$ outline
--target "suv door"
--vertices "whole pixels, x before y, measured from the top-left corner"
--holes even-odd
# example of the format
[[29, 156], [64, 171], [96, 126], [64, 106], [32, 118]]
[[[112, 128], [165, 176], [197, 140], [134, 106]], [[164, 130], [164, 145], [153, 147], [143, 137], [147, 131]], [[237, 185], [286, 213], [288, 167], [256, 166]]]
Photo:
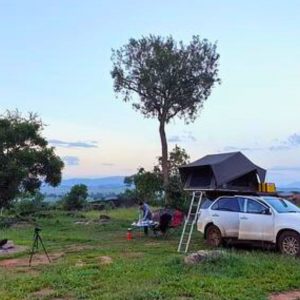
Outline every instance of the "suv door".
[[256, 200], [247, 198], [246, 201], [246, 211], [240, 214], [239, 239], [244, 240], [255, 240], [272, 241], [274, 233], [274, 216], [269, 208]]
[[229, 237], [238, 238], [239, 232], [239, 213], [243, 208], [243, 204], [241, 199], [234, 197], [221, 197], [213, 204], [210, 210], [211, 218], [214, 224], [221, 230], [223, 237]]

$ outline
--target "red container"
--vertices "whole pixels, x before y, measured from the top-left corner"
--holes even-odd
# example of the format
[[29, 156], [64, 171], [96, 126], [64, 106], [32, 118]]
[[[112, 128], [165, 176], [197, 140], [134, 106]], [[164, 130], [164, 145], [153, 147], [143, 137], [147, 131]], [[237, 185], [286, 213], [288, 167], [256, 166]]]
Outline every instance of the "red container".
[[126, 238], [128, 241], [132, 240], [132, 229], [130, 228], [129, 227], [126, 235]]

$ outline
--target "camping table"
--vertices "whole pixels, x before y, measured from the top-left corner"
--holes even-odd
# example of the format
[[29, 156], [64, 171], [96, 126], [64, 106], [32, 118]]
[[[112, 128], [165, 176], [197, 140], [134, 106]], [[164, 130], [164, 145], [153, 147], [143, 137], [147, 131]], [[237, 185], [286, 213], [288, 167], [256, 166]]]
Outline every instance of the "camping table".
[[156, 222], [155, 222], [151, 220], [149, 221], [141, 221], [139, 220], [138, 222], [134, 222], [130, 225], [133, 227], [139, 229], [140, 234], [140, 238], [141, 236], [142, 230], [144, 227], [153, 228], [160, 223]]

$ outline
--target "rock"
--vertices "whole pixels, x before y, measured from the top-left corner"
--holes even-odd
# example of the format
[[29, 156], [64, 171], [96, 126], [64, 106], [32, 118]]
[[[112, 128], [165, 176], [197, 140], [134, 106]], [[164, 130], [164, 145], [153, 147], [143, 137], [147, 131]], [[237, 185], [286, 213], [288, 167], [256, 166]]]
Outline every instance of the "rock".
[[74, 223], [74, 224], [79, 225], [89, 225], [90, 223], [90, 221], [77, 221], [75, 222]]
[[112, 263], [113, 261], [111, 257], [107, 256], [101, 256], [99, 257], [100, 261], [100, 264], [103, 265], [108, 265]]
[[224, 252], [220, 250], [201, 250], [199, 251], [191, 254], [185, 257], [184, 260], [185, 263], [191, 265], [197, 264], [205, 261], [209, 261], [214, 260], [224, 255]]

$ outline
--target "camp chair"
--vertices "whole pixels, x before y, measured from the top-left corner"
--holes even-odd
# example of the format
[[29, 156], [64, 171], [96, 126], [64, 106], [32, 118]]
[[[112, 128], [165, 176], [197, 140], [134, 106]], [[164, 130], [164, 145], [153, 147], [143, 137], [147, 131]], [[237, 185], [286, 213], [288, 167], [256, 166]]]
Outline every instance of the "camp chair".
[[171, 222], [170, 222], [167, 233], [167, 236], [171, 236], [170, 235], [175, 233], [182, 225], [184, 221], [185, 216], [184, 213], [176, 209], [173, 213]]

